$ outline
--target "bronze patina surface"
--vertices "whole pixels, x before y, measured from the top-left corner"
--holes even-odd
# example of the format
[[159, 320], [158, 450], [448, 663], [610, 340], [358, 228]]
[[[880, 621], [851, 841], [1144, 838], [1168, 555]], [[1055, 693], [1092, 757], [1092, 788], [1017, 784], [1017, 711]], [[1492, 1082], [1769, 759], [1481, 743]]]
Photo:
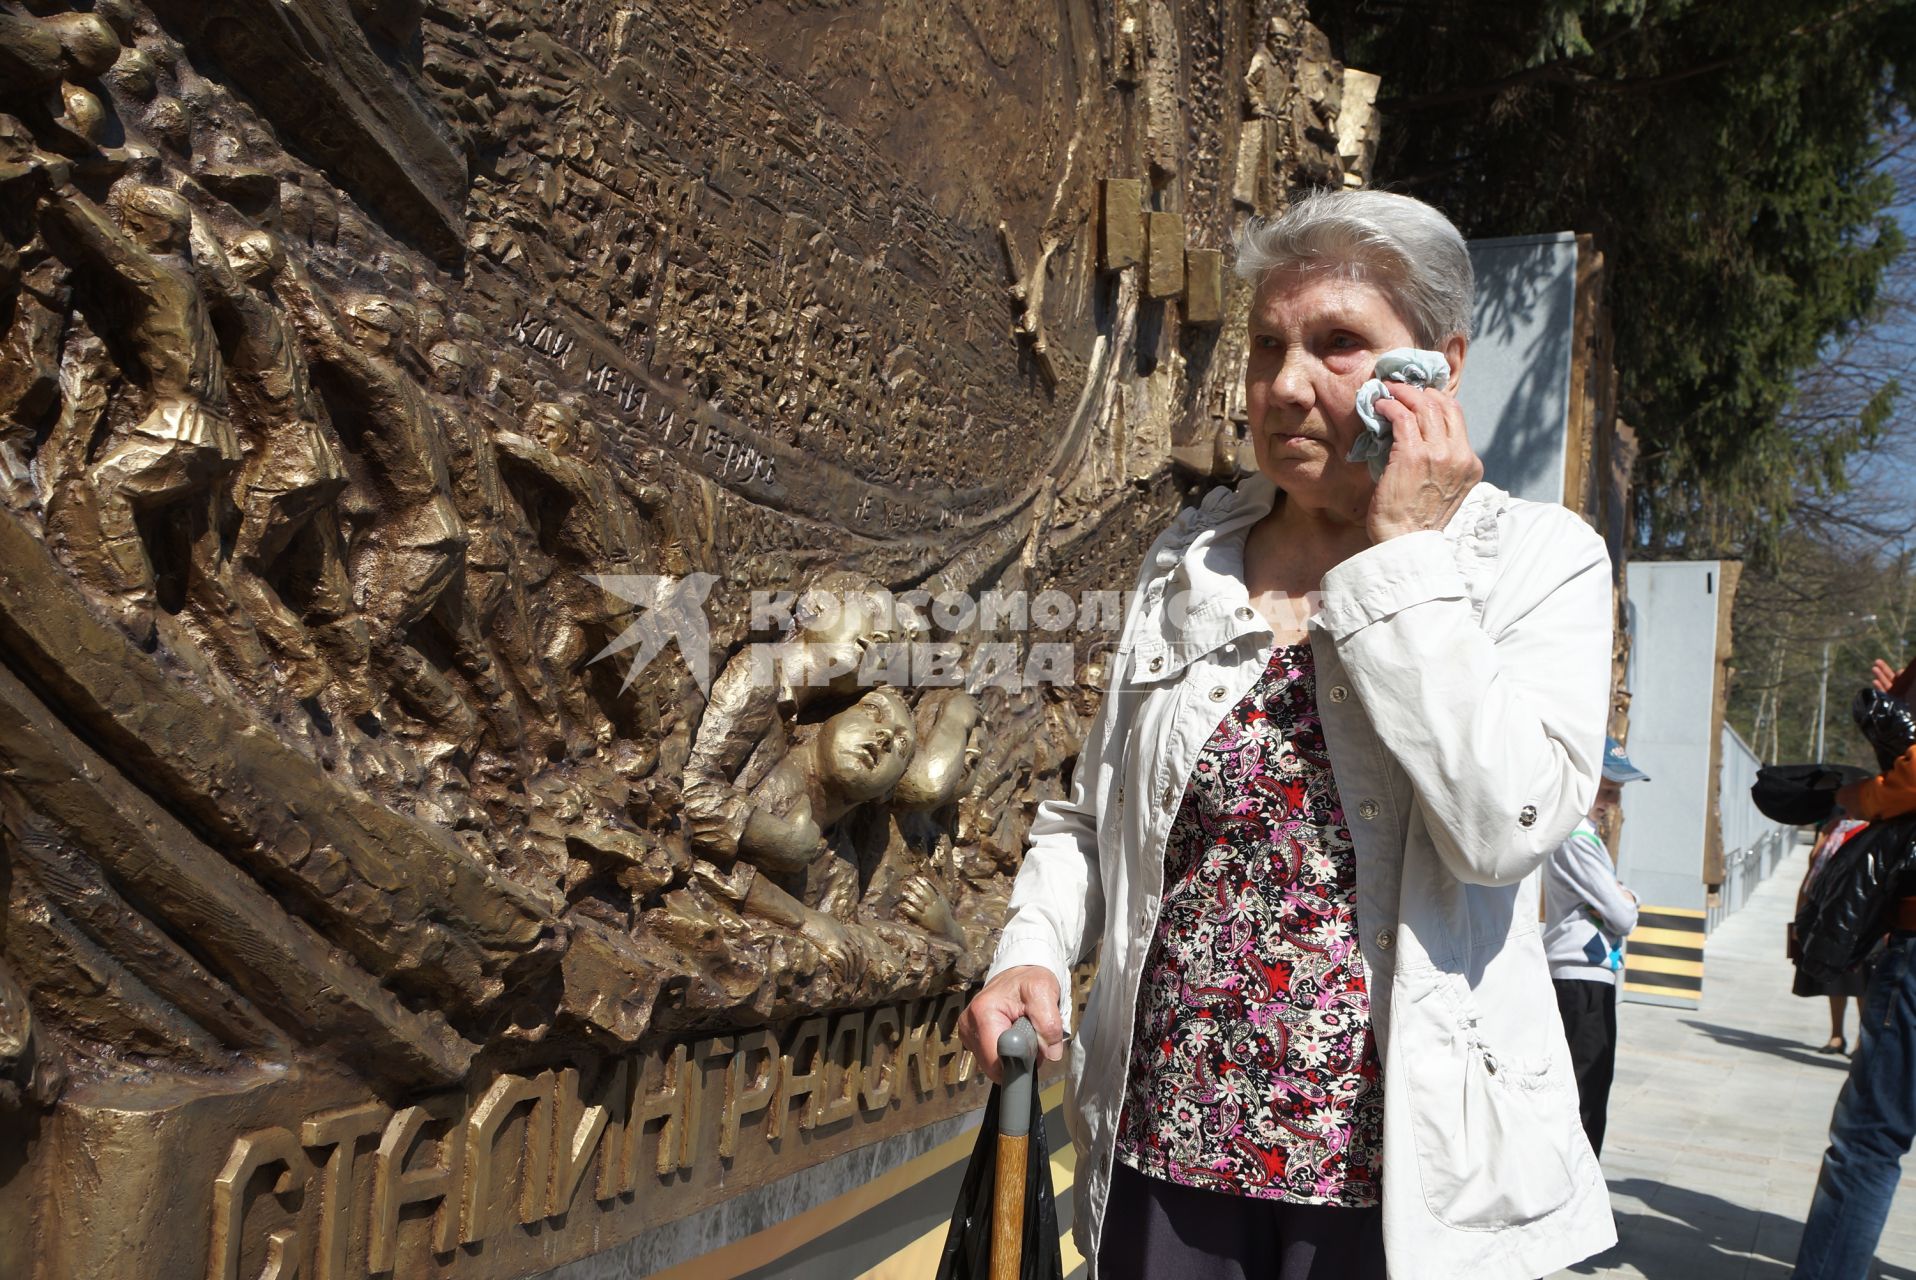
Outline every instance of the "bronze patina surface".
[[[26, 1277], [519, 1277], [580, 1257], [856, 1146], [962, 1112], [984, 1097], [951, 1026], [988, 961], [1034, 805], [1061, 794], [1139, 556], [1182, 499], [1235, 468], [1243, 291], [1220, 254], [1243, 217], [1276, 209], [1299, 183], [1362, 181], [1376, 83], [1335, 66], [1297, 1], [965, 0], [919, 5], [477, 0], [0, 0], [0, 1275]], [[959, 605], [985, 593], [1074, 606], [1057, 629]]]

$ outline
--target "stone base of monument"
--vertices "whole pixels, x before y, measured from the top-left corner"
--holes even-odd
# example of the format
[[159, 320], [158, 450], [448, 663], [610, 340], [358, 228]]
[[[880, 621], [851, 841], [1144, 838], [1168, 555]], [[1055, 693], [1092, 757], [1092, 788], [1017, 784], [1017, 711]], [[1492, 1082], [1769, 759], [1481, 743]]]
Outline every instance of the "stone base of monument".
[[[203, 1276], [216, 1280], [307, 1274], [332, 1280], [377, 1276], [503, 1280], [561, 1266], [568, 1280], [663, 1267], [785, 1219], [938, 1142], [985, 1098], [985, 1083], [952, 1031], [965, 994], [803, 1020], [785, 1027], [711, 1038], [591, 1064], [492, 1075], [474, 1088], [390, 1101], [369, 1097], [349, 1079], [291, 1067], [205, 1085], [172, 1079], [142, 1089], [72, 1090], [35, 1143], [51, 1157], [8, 1186], [0, 1218], [26, 1240], [37, 1201], [39, 1250], [20, 1276]], [[824, 1164], [823, 1175], [792, 1178]]]
[[[743, 1240], [751, 1254], [742, 1267], [791, 1268], [800, 1275], [836, 1276], [858, 1274], [867, 1258], [877, 1261], [908, 1242], [925, 1224], [917, 1217], [895, 1220], [889, 1215], [899, 1199], [909, 1199], [937, 1214], [950, 1214], [952, 1193], [939, 1179], [893, 1188], [884, 1184], [911, 1170], [902, 1167], [976, 1128], [976, 1112], [968, 1112], [833, 1158], [803, 1172], [746, 1192], [599, 1253], [561, 1266], [532, 1280], [628, 1280], [633, 1276], [731, 1274], [733, 1266], [706, 1271], [699, 1259]], [[869, 1192], [876, 1185], [887, 1193], [867, 1198], [872, 1216], [827, 1226], [831, 1239], [855, 1234], [859, 1260], [846, 1267], [844, 1258], [815, 1238], [816, 1227], [801, 1216], [833, 1205], [854, 1192]], [[962, 1155], [950, 1172], [962, 1171]], [[935, 1204], [924, 1192], [940, 1192]]]

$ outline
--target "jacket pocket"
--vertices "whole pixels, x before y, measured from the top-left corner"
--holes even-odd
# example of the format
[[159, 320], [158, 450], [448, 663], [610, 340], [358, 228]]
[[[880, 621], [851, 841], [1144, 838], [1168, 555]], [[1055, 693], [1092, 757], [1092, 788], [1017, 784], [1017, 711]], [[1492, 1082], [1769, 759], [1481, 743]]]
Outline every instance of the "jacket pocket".
[[1574, 1129], [1580, 1122], [1565, 1070], [1547, 1060], [1505, 1059], [1481, 1037], [1469, 1002], [1452, 976], [1432, 971], [1415, 977], [1400, 973], [1394, 1003], [1394, 1042], [1412, 1052], [1399, 1056], [1400, 1069], [1392, 1084], [1406, 1091], [1420, 1180], [1428, 1210], [1444, 1225], [1464, 1230], [1494, 1230], [1533, 1222], [1564, 1206], [1576, 1192]]

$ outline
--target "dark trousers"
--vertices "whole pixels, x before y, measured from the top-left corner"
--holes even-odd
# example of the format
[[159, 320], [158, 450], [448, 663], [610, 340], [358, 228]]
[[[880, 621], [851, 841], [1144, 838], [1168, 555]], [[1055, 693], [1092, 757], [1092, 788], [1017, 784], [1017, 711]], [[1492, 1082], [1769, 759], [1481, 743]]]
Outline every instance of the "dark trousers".
[[1142, 1174], [1121, 1162], [1115, 1162], [1098, 1255], [1098, 1280], [1386, 1280], [1380, 1208], [1352, 1208], [1291, 1204], [1181, 1186]]
[[1554, 980], [1557, 1002], [1567, 1038], [1577, 1086], [1582, 1123], [1593, 1150], [1600, 1156], [1605, 1134], [1607, 1106], [1613, 1079], [1617, 1039], [1616, 988], [1612, 982], [1576, 979]]
[[1829, 1137], [1793, 1273], [1796, 1280], [1862, 1280], [1871, 1273], [1871, 1261], [1885, 1228], [1901, 1177], [1901, 1163], [1916, 1142], [1916, 930], [1894, 932], [1871, 976], [1860, 1015], [1858, 1047], [1834, 1109]]

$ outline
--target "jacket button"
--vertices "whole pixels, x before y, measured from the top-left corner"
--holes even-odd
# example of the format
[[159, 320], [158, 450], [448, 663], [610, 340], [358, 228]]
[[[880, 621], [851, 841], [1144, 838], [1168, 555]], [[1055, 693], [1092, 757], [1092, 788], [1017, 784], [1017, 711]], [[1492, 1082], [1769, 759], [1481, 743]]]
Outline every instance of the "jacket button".
[[1347, 687], [1340, 684], [1332, 686], [1328, 692], [1330, 700], [1334, 703], [1343, 703], [1349, 695]]
[[1235, 616], [1242, 621], [1249, 621], [1253, 616], [1253, 610], [1249, 607], [1239, 607], [1235, 612]]
[[1385, 929], [1378, 932], [1375, 939], [1376, 944], [1380, 949], [1387, 950], [1393, 948], [1395, 939], [1394, 934], [1390, 929]]
[[1222, 686], [1218, 686], [1211, 689], [1210, 696], [1213, 701], [1220, 701], [1225, 697], [1227, 690]]
[[1365, 799], [1359, 804], [1358, 809], [1359, 816], [1367, 820], [1375, 819], [1380, 808], [1374, 799]]
[[1162, 807], [1168, 809], [1171, 807], [1176, 797], [1175, 788], [1175, 784], [1168, 782], [1163, 794]]
[[1533, 827], [1538, 815], [1538, 811], [1534, 805], [1525, 805], [1521, 810], [1518, 817], [1519, 824], [1525, 828]]
[[1154, 657], [1150, 660], [1149, 669], [1154, 672], [1162, 669], [1163, 665], [1163, 658], [1161, 657]]

